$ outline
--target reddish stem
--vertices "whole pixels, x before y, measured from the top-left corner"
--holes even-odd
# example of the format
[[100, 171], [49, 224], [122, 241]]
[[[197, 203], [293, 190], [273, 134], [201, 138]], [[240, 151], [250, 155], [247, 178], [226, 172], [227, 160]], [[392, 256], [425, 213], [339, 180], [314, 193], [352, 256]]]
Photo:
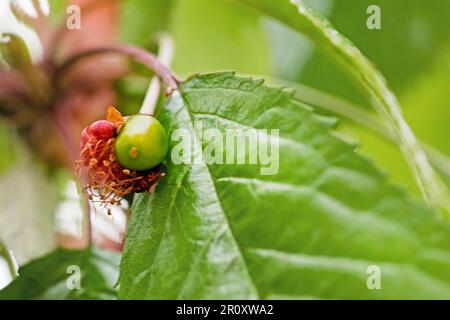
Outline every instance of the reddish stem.
[[74, 55], [64, 62], [56, 71], [56, 75], [66, 72], [71, 67], [81, 60], [92, 55], [111, 53], [123, 54], [148, 67], [169, 86], [173, 89], [177, 89], [180, 81], [176, 77], [166, 66], [161, 63], [155, 55], [143, 49], [136, 47], [124, 45], [113, 45], [87, 50]]

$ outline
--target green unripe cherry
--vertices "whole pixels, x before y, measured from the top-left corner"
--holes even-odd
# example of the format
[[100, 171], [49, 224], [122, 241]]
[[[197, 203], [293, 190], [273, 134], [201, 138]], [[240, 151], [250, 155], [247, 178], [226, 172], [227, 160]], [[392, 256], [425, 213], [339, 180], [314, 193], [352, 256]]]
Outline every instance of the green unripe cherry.
[[115, 149], [118, 162], [124, 167], [131, 170], [144, 171], [153, 168], [162, 162], [166, 155], [168, 148], [167, 137], [165, 129], [157, 119], [148, 115], [135, 115], [128, 118], [115, 141]]

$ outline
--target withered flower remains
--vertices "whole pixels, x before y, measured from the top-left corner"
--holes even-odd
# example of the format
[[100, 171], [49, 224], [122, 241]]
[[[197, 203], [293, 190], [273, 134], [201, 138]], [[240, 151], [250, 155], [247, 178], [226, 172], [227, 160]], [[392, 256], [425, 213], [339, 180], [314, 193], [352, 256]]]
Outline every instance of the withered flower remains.
[[[84, 190], [88, 193], [90, 198], [98, 197], [99, 201], [106, 207], [119, 204], [124, 196], [132, 193], [149, 192], [153, 191], [157, 183], [164, 175], [162, 162], [147, 170], [141, 171], [135, 170], [125, 167], [118, 161], [117, 152], [128, 152], [137, 157], [139, 152], [152, 152], [152, 150], [141, 150], [131, 145], [131, 151], [122, 149], [116, 150], [116, 141], [120, 134], [126, 134], [124, 127], [129, 119], [133, 117], [123, 117], [118, 110], [113, 107], [109, 107], [106, 115], [106, 119], [94, 122], [83, 130], [81, 141], [81, 152], [76, 164], [76, 169], [77, 173], [84, 185]], [[163, 154], [159, 157], [163, 159], [167, 150], [167, 145]], [[161, 133], [165, 136], [165, 131]]]

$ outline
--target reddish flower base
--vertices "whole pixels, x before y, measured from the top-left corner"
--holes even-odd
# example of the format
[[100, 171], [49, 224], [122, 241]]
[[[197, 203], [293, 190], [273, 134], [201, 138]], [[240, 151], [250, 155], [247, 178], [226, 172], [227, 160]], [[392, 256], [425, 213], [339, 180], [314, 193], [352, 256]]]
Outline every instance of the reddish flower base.
[[127, 195], [133, 193], [147, 192], [151, 193], [154, 189], [157, 183], [164, 175], [162, 164], [147, 171], [137, 171], [126, 169], [117, 162], [115, 151], [115, 138], [123, 125], [125, 120], [115, 108], [109, 107], [107, 114], [107, 120], [96, 121], [84, 130], [82, 135], [81, 150], [79, 158], [76, 163], [76, 171], [81, 181], [84, 181], [84, 191], [88, 193], [90, 199], [98, 198], [102, 205], [106, 207], [120, 204], [122, 198]]

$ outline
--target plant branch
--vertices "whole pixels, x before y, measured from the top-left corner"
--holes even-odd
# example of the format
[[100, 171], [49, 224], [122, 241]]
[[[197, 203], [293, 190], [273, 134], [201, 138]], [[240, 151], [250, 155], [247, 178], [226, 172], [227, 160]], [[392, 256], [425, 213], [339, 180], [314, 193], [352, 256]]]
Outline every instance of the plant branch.
[[[140, 113], [145, 114], [154, 115], [156, 111], [158, 99], [160, 95], [161, 89], [161, 83], [159, 77], [153, 77], [150, 82], [144, 101], [140, 110]], [[171, 63], [174, 54], [175, 46], [173, 39], [170, 35], [166, 34], [162, 34], [159, 38], [159, 48], [158, 59], [161, 63], [167, 67], [169, 67]]]
[[87, 50], [79, 53], [69, 58], [60, 66], [59, 66], [55, 72], [56, 76], [60, 76], [74, 65], [85, 58], [87, 58], [99, 54], [108, 54], [112, 53], [124, 55], [148, 67], [172, 89], [177, 89], [179, 81], [173, 73], [151, 53], [143, 49], [136, 47], [124, 45], [113, 45]]
[[10, 273], [11, 276], [13, 280], [17, 278], [18, 274], [16, 269], [16, 265], [12, 257], [10, 252], [2, 242], [0, 240], [0, 257], [3, 257], [7, 263]]
[[371, 100], [374, 107], [397, 137], [402, 151], [412, 171], [424, 198], [431, 206], [448, 215], [450, 211], [450, 198], [448, 189], [433, 169], [429, 162], [425, 153], [419, 145], [413, 132], [402, 116], [400, 105], [396, 97], [388, 87], [384, 78], [369, 60], [346, 38], [333, 28], [327, 20], [304, 4], [301, 0], [286, 0], [274, 2], [273, 0], [236, 0], [248, 5], [274, 18], [303, 33], [335, 58], [361, 87]]
[[90, 201], [87, 194], [82, 190], [82, 186], [78, 186], [78, 192], [80, 199], [80, 206], [82, 207], [84, 215], [83, 218], [83, 228], [82, 239], [85, 243], [86, 247], [90, 247], [93, 243], [93, 230], [91, 218], [92, 218], [92, 213], [93, 213], [91, 209]]

